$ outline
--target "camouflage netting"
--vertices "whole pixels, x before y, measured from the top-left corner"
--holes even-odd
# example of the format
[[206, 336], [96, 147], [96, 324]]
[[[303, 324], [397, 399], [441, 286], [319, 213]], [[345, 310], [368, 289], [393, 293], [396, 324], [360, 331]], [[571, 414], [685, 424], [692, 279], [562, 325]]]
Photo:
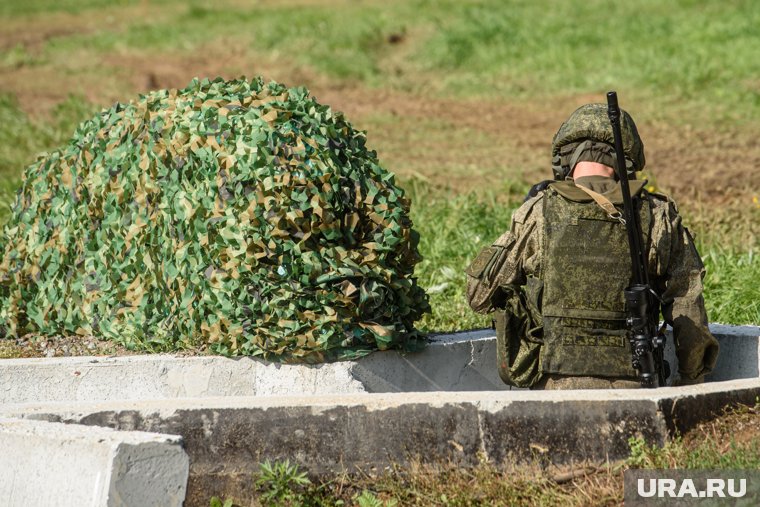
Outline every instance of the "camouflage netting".
[[375, 152], [366, 149], [364, 133], [354, 130], [342, 115], [319, 103], [303, 88], [288, 88], [273, 82], [216, 79], [191, 82], [187, 89], [155, 91], [128, 104], [118, 104], [81, 124], [66, 147], [41, 157], [26, 169], [24, 182], [0, 241], [3, 253], [0, 269], [0, 326], [7, 337], [32, 332], [43, 334], [92, 334], [140, 348], [173, 349], [208, 344], [214, 352], [313, 361], [353, 357], [377, 348], [408, 347], [418, 343], [412, 323], [429, 309], [426, 295], [411, 275], [419, 257], [407, 201], [391, 174], [379, 165]]

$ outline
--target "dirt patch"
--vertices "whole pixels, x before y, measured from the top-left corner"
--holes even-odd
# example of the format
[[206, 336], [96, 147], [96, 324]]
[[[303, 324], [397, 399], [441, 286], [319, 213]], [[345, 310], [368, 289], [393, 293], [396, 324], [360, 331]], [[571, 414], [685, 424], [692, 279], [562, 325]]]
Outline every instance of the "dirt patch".
[[[475, 180], [465, 175], [458, 185], [461, 190], [502, 184], [504, 176], [512, 174], [508, 167], [522, 168], [521, 175], [525, 182], [534, 182], [551, 177], [550, 166], [551, 140], [562, 121], [577, 107], [587, 101], [572, 101], [557, 109], [545, 109], [536, 104], [477, 100], [458, 100], [423, 97], [385, 90], [373, 90], [355, 86], [338, 89], [313, 89], [321, 100], [347, 112], [350, 118], [363, 118], [379, 111], [425, 121], [437, 121], [450, 126], [452, 137], [474, 131], [488, 136], [496, 146], [486, 158], [482, 152], [452, 153], [445, 144], [439, 147], [439, 157], [459, 157], [461, 163], [470, 164], [475, 157], [486, 167], [503, 168], [503, 172], [495, 171], [483, 180]], [[736, 132], [717, 133], [684, 127], [677, 128], [648, 124], [645, 118], [639, 118], [640, 129], [645, 143], [648, 162], [647, 168], [655, 177], [658, 187], [682, 202], [721, 206], [750, 206], [753, 197], [760, 193], [760, 146], [752, 139]], [[400, 147], [407, 158], [414, 157], [415, 145]], [[434, 174], [425, 174], [431, 178], [441, 177]]]
[[125, 25], [123, 21], [127, 19], [144, 19], [149, 17], [154, 20], [163, 19], [166, 10], [156, 6], [151, 6], [147, 1], [143, 0], [140, 4], [132, 6], [113, 6], [106, 9], [90, 9], [81, 13], [54, 12], [32, 17], [21, 16], [3, 20], [3, 28], [0, 32], [0, 51], [21, 47], [33, 54], [38, 54], [47, 42], [53, 39], [75, 35], [84, 35], [99, 31], [118, 32], [124, 29]]
[[684, 436], [684, 443], [687, 448], [696, 448], [703, 444], [706, 439], [710, 440], [723, 447], [723, 453], [727, 452], [734, 445], [742, 446], [748, 444], [760, 442], [760, 404], [753, 407], [741, 406], [730, 408], [718, 418], [701, 424]]
[[54, 38], [87, 33], [93, 29], [93, 23], [84, 16], [77, 16], [69, 14], [62, 13], [41, 18], [4, 20], [3, 29], [0, 33], [0, 51], [18, 47], [37, 54], [45, 43]]
[[[140, 91], [157, 88], [184, 86], [194, 76], [235, 76], [260, 74], [292, 85], [305, 83], [318, 99], [345, 113], [358, 127], [379, 114], [406, 120], [409, 126], [415, 122], [436, 123], [449, 130], [451, 138], [460, 142], [441, 143], [438, 147], [427, 147], [412, 139], [407, 129], [369, 132], [369, 139], [378, 138], [394, 152], [380, 153], [393, 161], [392, 168], [402, 174], [416, 171], [433, 180], [442, 178], [437, 168], [454, 165], [487, 167], [495, 170], [475, 178], [465, 170], [463, 175], [444, 175], [450, 187], [460, 191], [502, 184], [505, 176], [514, 176], [514, 168], [519, 168], [521, 178], [528, 183], [550, 177], [551, 139], [562, 121], [577, 107], [591, 98], [571, 99], [561, 107], [546, 108], [534, 103], [485, 100], [464, 100], [423, 96], [394, 90], [369, 88], [358, 83], [330, 81], [309, 68], [288, 62], [267, 60], [219, 40], [213, 47], [225, 48], [219, 51], [205, 51], [203, 55], [136, 55], [119, 57], [118, 61], [105, 62], [132, 76], [133, 86]], [[656, 178], [658, 186], [681, 201], [694, 201], [726, 207], [741, 202], [750, 203], [752, 195], [760, 191], [760, 173], [754, 169], [760, 164], [760, 147], [751, 139], [736, 132], [715, 133], [691, 128], [649, 124], [645, 118], [638, 118], [647, 151], [648, 168]], [[490, 150], [466, 151], [467, 139], [474, 134], [485, 136], [492, 145]], [[422, 151], [428, 159], [433, 155], [433, 160], [413, 161]], [[457, 151], [449, 149], [457, 144]]]
[[[18, 338], [0, 339], [0, 359], [19, 358], [53, 357], [94, 356], [119, 356], [143, 354], [154, 352], [161, 352], [161, 350], [132, 350], [122, 345], [90, 335], [84, 336], [74, 335], [64, 336], [60, 335], [50, 336], [43, 336], [36, 334], [28, 334]], [[211, 354], [203, 344], [199, 347], [180, 350], [170, 350], [172, 354], [180, 357], [206, 355]]]
[[29, 31], [25, 28], [17, 31], [3, 31], [0, 35], [0, 50], [6, 50], [16, 47], [21, 47], [32, 52], [38, 52], [41, 47], [48, 41], [53, 38], [66, 36], [79, 33], [86, 31], [84, 25], [79, 27], [65, 26], [61, 26], [57, 23], [47, 26], [34, 27], [34, 31]]
[[[458, 100], [428, 97], [394, 90], [371, 88], [355, 82], [330, 80], [307, 66], [280, 59], [274, 60], [237, 46], [231, 41], [220, 39], [205, 46], [202, 52], [191, 54], [150, 54], [134, 53], [104, 58], [99, 65], [111, 67], [133, 91], [122, 96], [121, 100], [152, 89], [184, 87], [195, 76], [222, 76], [227, 78], [260, 75], [291, 85], [306, 85], [317, 99], [344, 113], [359, 129], [366, 129], [378, 118], [388, 118], [384, 125], [368, 132], [369, 144], [378, 150], [381, 159], [402, 176], [419, 175], [431, 181], [445, 180], [448, 187], [462, 192], [503, 183], [505, 178], [516, 176], [526, 181], [540, 180], [547, 176], [550, 156], [550, 140], [563, 118], [554, 112], [540, 111], [530, 104], [507, 103], [479, 100]], [[419, 129], [430, 129], [441, 130], [439, 135], [424, 139]], [[463, 167], [461, 174], [441, 173], [440, 168]], [[104, 102], [111, 102], [120, 98], [107, 95]], [[21, 101], [25, 103], [23, 91], [19, 90]]]
[[[106, 106], [152, 89], [183, 87], [195, 76], [228, 77], [263, 75], [290, 85], [305, 84], [320, 101], [344, 112], [359, 129], [369, 125], [369, 142], [388, 166], [403, 177], [418, 176], [460, 192], [488, 188], [501, 188], [509, 181], [536, 182], [550, 177], [550, 142], [561, 122], [580, 104], [604, 99], [586, 95], [557, 99], [549, 105], [535, 101], [442, 98], [390, 89], [375, 89], [356, 82], [330, 80], [309, 67], [284, 59], [254, 53], [235, 40], [222, 38], [205, 44], [201, 50], [181, 53], [143, 53], [127, 50], [105, 55], [89, 53], [86, 48], [60, 63], [19, 67], [0, 74], [0, 90], [15, 94], [24, 110], [41, 117], [70, 94], [84, 95], [92, 103]], [[672, 194], [680, 204], [741, 208], [752, 204], [752, 197], [760, 193], [760, 148], [750, 136], [739, 132], [718, 132], [650, 123], [640, 116], [637, 120], [646, 146], [648, 167], [662, 190]], [[92, 22], [61, 14], [43, 19], [35, 30], [10, 29], [1, 36], [0, 45], [33, 47], [50, 37], [88, 30]], [[437, 137], [424, 137], [433, 124]], [[396, 121], [377, 122], [382, 116]], [[404, 39], [387, 44], [404, 45]]]
[[0, 359], [9, 358], [38, 357], [50, 357], [130, 355], [136, 353], [111, 342], [100, 340], [92, 336], [58, 336], [46, 337], [30, 334], [16, 339], [0, 339]]

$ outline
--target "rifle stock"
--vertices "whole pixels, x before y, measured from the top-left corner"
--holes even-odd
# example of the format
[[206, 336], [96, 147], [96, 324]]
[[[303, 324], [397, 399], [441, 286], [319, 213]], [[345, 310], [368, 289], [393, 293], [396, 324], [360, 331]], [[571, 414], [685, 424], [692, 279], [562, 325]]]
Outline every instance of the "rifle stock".
[[616, 92], [611, 90], [607, 95], [608, 114], [612, 127], [616, 157], [616, 170], [622, 190], [624, 212], [632, 266], [631, 285], [624, 290], [627, 310], [627, 322], [630, 332], [629, 340], [631, 344], [632, 365], [637, 371], [641, 387], [654, 388], [664, 384], [668, 375], [668, 368], [663, 356], [664, 338], [656, 333], [659, 317], [659, 302], [654, 299], [654, 293], [649, 285], [646, 253], [642, 246], [642, 236], [640, 218], [630, 195], [621, 128], [621, 115]]

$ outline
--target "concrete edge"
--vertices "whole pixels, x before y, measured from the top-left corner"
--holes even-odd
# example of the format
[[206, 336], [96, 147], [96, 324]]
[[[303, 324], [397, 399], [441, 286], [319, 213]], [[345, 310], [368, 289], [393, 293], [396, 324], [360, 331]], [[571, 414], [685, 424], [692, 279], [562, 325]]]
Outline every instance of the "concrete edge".
[[0, 407], [0, 415], [77, 424], [182, 435], [190, 461], [187, 505], [204, 505], [212, 495], [235, 495], [243, 499], [252, 492], [251, 477], [263, 460], [291, 460], [315, 475], [354, 470], [377, 472], [388, 466], [419, 460], [432, 463], [448, 461], [470, 467], [483, 458], [498, 464], [616, 460], [629, 454], [628, 438], [639, 437], [662, 444], [669, 438], [720, 412], [728, 403], [752, 403], [760, 393], [760, 378], [653, 390], [388, 393], [323, 396], [249, 397], [72, 403], [22, 404]]
[[[0, 404], [60, 400], [91, 401], [113, 399], [145, 399], [230, 396], [282, 396], [296, 394], [312, 395], [381, 392], [485, 391], [510, 390], [499, 378], [496, 368], [496, 342], [493, 330], [486, 329], [436, 336], [424, 351], [413, 353], [393, 351], [378, 352], [358, 360], [311, 365], [270, 363], [251, 357], [148, 355], [116, 357], [78, 357], [43, 359], [14, 359], [0, 361]], [[705, 378], [711, 383], [743, 378], [756, 378], [760, 376], [759, 344], [760, 328], [713, 326], [721, 345], [721, 351], [714, 371]], [[672, 340], [668, 340], [665, 352], [675, 374], [678, 369]]]
[[432, 333], [427, 336], [430, 345], [454, 343], [465, 341], [476, 341], [484, 339], [489, 339], [495, 335], [495, 331], [489, 328], [468, 330], [451, 333]]
[[108, 428], [24, 419], [0, 418], [0, 470], [0, 502], [6, 506], [49, 505], [71, 506], [86, 505], [146, 505], [181, 506], [185, 500], [189, 468], [189, 458], [183, 448], [183, 440], [181, 436], [135, 431], [119, 431]]
[[15, 407], [14, 416], [67, 423], [182, 435], [190, 458], [187, 505], [206, 505], [212, 495], [231, 496], [245, 502], [253, 492], [251, 478], [258, 470], [258, 464], [266, 460], [289, 460], [316, 476], [352, 471], [376, 473], [396, 464], [407, 465], [418, 460], [430, 463], [451, 462], [460, 466], [473, 466], [483, 459], [498, 465], [551, 461], [558, 463], [615, 459], [628, 455], [628, 437], [641, 436], [650, 441], [665, 442], [667, 430], [657, 403], [647, 397], [634, 400], [612, 397], [600, 400], [591, 398], [573, 400], [530, 396], [509, 400], [497, 393], [499, 399], [491, 400], [479, 393], [459, 393], [453, 398], [431, 395], [417, 396], [366, 394], [347, 401], [335, 396], [331, 403], [326, 397], [314, 404], [304, 399], [237, 399], [230, 407], [228, 399], [206, 400], [162, 400], [152, 403], [132, 403], [123, 407], [118, 402], [39, 407]]
[[[221, 359], [229, 361], [254, 361], [269, 365], [280, 365], [289, 366], [296, 365], [309, 368], [318, 368], [331, 364], [346, 363], [350, 361], [339, 361], [314, 364], [282, 363], [267, 361], [255, 357], [245, 356], [195, 355], [188, 355], [167, 353], [147, 354], [90, 356], [67, 356], [46, 358], [42, 357], [26, 358], [12, 358], [0, 360], [0, 365], [17, 366], [31, 364], [58, 364], [66, 366], [72, 366], [80, 364], [103, 364], [123, 362], [159, 362], [167, 359], [192, 361]], [[492, 339], [495, 335], [493, 330], [487, 328], [450, 333], [432, 334], [428, 336], [429, 340], [428, 347], [444, 347], [464, 342], [479, 341]], [[416, 353], [405, 353], [395, 350], [383, 351], [405, 355]]]
[[[50, 364], [74, 365], [85, 363], [89, 364], [138, 361], [160, 361], [170, 359], [198, 360], [219, 358], [232, 361], [247, 360], [259, 361], [265, 364], [292, 364], [284, 363], [269, 362], [259, 359], [246, 356], [236, 356], [232, 357], [212, 355], [205, 355], [197, 356], [160, 353], [161, 354], [140, 354], [124, 356], [76, 356], [45, 358], [13, 358], [0, 360], [0, 364], [12, 366], [41, 363]], [[428, 336], [430, 346], [446, 346], [463, 342], [489, 340], [495, 336], [495, 331], [489, 328], [469, 330], [448, 333], [435, 333]], [[713, 334], [760, 338], [760, 326], [748, 325], [737, 326], [726, 324], [710, 324], [710, 329]], [[317, 368], [331, 363], [322, 363], [314, 365], [304, 364], [300, 366]]]
[[491, 407], [495, 410], [500, 410], [517, 401], [546, 402], [604, 401], [609, 402], [628, 400], [638, 401], [645, 400], [660, 404], [669, 399], [678, 400], [703, 396], [720, 396], [733, 391], [751, 392], [755, 389], [760, 389], [760, 377], [677, 387], [666, 387], [650, 390], [640, 389], [543, 391], [539, 390], [499, 391], [447, 391], [396, 393], [351, 393], [347, 394], [250, 396], [224, 396], [197, 398], [190, 397], [167, 399], [47, 402], [37, 403], [20, 403], [0, 405], [0, 416], [17, 413], [32, 414], [38, 412], [89, 412], [97, 410], [131, 410], [141, 408], [152, 410], [159, 414], [194, 408], [214, 409], [219, 408], [245, 408], [253, 406], [265, 409], [275, 407], [306, 407], [317, 411], [326, 406], [364, 406], [370, 411], [397, 407], [411, 403], [425, 403], [436, 408], [453, 403], [471, 403], [487, 410]]
[[760, 326], [752, 325], [737, 325], [714, 323], [709, 326], [710, 330], [713, 334], [734, 335], [748, 337], [756, 337], [760, 336]]
[[691, 385], [676, 396], [661, 398], [658, 403], [666, 423], [670, 437], [681, 435], [703, 423], [719, 416], [723, 413], [726, 407], [739, 405], [754, 406], [760, 402], [760, 378], [754, 382], [750, 381], [715, 383], [725, 385], [724, 389], [715, 389], [705, 390], [693, 389]]

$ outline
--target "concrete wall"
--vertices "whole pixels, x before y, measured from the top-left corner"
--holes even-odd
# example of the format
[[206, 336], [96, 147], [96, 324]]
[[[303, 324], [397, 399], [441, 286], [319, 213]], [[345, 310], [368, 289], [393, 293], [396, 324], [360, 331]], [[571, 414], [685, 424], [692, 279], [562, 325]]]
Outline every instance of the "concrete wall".
[[[489, 330], [436, 337], [426, 350], [413, 354], [378, 352], [358, 361], [313, 365], [279, 365], [248, 358], [148, 356], [0, 360], [0, 416], [65, 423], [61, 424], [4, 422], [0, 426], [0, 505], [59, 505], [57, 498], [74, 498], [76, 505], [119, 505], [113, 498], [129, 498], [129, 504], [151, 505], [149, 498], [123, 496], [149, 494], [153, 477], [162, 485], [179, 483], [188, 466], [176, 437], [154, 436], [143, 441], [128, 432], [136, 431], [182, 435], [190, 461], [187, 505], [207, 505], [211, 495], [235, 495], [242, 500], [253, 492], [252, 474], [263, 459], [290, 459], [316, 474], [355, 468], [370, 472], [415, 458], [425, 461], [452, 460], [465, 466], [485, 457], [495, 463], [514, 463], [536, 459], [564, 463], [568, 461], [614, 459], [626, 456], [631, 435], [659, 442], [715, 414], [729, 403], [753, 403], [760, 392], [757, 327], [712, 326], [721, 344], [721, 355], [710, 384], [657, 390], [536, 392], [506, 389], [495, 372], [495, 335]], [[171, 485], [168, 497], [157, 505], [172, 505], [185, 491]], [[173, 463], [159, 471], [167, 445]], [[119, 430], [82, 429], [82, 424]], [[672, 340], [668, 351], [675, 366]]]
[[[360, 360], [314, 365], [273, 364], [250, 358], [150, 356], [53, 358], [47, 359], [20, 359], [0, 361], [0, 403], [13, 403], [76, 400], [81, 401], [151, 399], [227, 396], [264, 396], [298, 394], [343, 394], [371, 392], [490, 391], [508, 390], [496, 373], [495, 338], [492, 330], [438, 336], [422, 353], [403, 354], [393, 351], [374, 353]], [[707, 381], [758, 377], [758, 342], [760, 327], [733, 327], [716, 325], [711, 328], [722, 344], [717, 368]], [[676, 373], [677, 367], [671, 338], [666, 352]]]
[[429, 463], [448, 459], [467, 467], [483, 457], [497, 464], [519, 463], [536, 459], [559, 463], [588, 460], [596, 462], [627, 457], [629, 437], [640, 436], [659, 443], [678, 431], [684, 431], [719, 412], [727, 403], [753, 404], [760, 393], [760, 378], [657, 390], [450, 392], [332, 395], [299, 397], [241, 397], [7, 405], [0, 408], [2, 416], [182, 435], [190, 461], [187, 505], [207, 505], [211, 495], [234, 495], [243, 501], [253, 493], [252, 476], [261, 461], [289, 459], [315, 474], [359, 469], [371, 473], [395, 463], [402, 465], [415, 458]]
[[760, 377], [760, 371], [757, 360], [760, 356], [760, 327], [754, 326], [732, 326], [716, 324], [709, 327], [720, 343], [720, 351], [714, 372], [706, 377], [707, 382], [716, 382], [734, 379], [751, 378]]
[[48, 507], [151, 506], [162, 507], [181, 506], [185, 498], [189, 464], [188, 456], [183, 450], [181, 437], [131, 431], [116, 431], [105, 428], [54, 423], [31, 420], [0, 419], [0, 505], [11, 507]]
[[78, 357], [0, 360], [0, 403], [13, 403], [72, 400], [91, 401], [114, 399], [148, 399], [225, 396], [261, 396], [299, 394], [328, 394], [378, 392], [423, 391], [506, 390], [495, 369], [494, 341], [490, 331], [476, 331], [449, 336], [432, 343], [421, 353], [403, 354], [395, 351], [377, 352], [357, 361], [345, 361], [315, 365], [270, 363], [250, 357], [230, 358], [216, 356], [182, 357], [159, 355], [113, 357]]

